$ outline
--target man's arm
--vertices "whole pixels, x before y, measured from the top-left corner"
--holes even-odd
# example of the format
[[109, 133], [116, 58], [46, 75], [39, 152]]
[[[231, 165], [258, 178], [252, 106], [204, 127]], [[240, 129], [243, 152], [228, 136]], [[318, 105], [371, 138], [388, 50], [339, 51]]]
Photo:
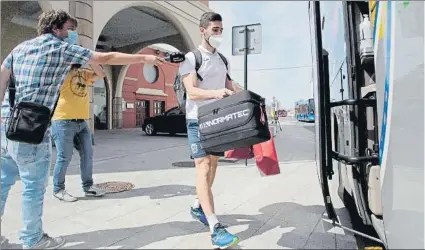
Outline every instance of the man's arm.
[[94, 74], [93, 78], [95, 78], [95, 81], [98, 79], [104, 78], [106, 75], [101, 66], [97, 64], [90, 64], [90, 66], [94, 72]]
[[1, 67], [0, 84], [0, 96], [1, 102], [3, 102], [6, 90], [8, 86], [8, 82], [10, 77], [11, 71], [11, 70], [7, 68], [3, 65]]
[[226, 78], [226, 88], [231, 90], [235, 92], [236, 93], [243, 91], [244, 89], [240, 87], [237, 83], [232, 80], [230, 80]]
[[183, 76], [182, 77], [182, 81], [186, 89], [186, 92], [189, 100], [202, 100], [213, 99], [217, 98], [217, 91], [213, 90], [205, 90], [197, 87], [197, 78], [196, 73], [190, 73]]
[[89, 64], [96, 64], [119, 65], [125, 65], [130, 64], [143, 63], [159, 65], [165, 61], [161, 58], [153, 55], [132, 54], [128, 54], [117, 52], [105, 52], [107, 53], [99, 52], [92, 52], [92, 55], [89, 61]]
[[159, 65], [164, 61], [162, 58], [152, 55], [131, 54], [127, 54], [118, 52], [107, 52], [105, 53], [92, 51], [86, 48], [82, 47], [78, 45], [69, 45], [65, 48], [64, 59], [68, 64], [79, 64], [84, 65], [88, 63], [91, 64], [97, 64], [120, 65], [126, 65], [130, 64], [143, 63]]
[[6, 90], [7, 89], [10, 77], [12, 65], [12, 53], [10, 53], [5, 59], [2, 64], [1, 66], [0, 85], [0, 96], [1, 102], [3, 102]]

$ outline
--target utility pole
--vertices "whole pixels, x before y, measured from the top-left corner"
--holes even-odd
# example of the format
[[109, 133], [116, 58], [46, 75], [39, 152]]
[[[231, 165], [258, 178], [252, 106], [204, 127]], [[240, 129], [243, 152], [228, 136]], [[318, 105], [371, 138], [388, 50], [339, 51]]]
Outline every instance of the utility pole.
[[[261, 34], [262, 28], [260, 23], [255, 24], [236, 26], [232, 27], [232, 56], [243, 55], [244, 57], [244, 89], [248, 91], [248, 54], [260, 54], [262, 49]], [[247, 167], [247, 160], [245, 160], [245, 164]]]

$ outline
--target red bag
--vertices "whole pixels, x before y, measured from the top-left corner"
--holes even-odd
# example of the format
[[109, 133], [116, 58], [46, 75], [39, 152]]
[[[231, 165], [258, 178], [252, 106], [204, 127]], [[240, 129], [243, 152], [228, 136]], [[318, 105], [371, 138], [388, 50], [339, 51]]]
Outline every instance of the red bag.
[[254, 157], [251, 147], [247, 147], [249, 148], [242, 148], [229, 150], [225, 152], [225, 158], [240, 159], [250, 159]]
[[280, 173], [280, 168], [273, 137], [270, 137], [272, 138], [268, 141], [254, 145], [253, 146], [253, 151], [256, 161], [257, 167], [260, 172], [261, 176], [265, 176], [276, 175]]

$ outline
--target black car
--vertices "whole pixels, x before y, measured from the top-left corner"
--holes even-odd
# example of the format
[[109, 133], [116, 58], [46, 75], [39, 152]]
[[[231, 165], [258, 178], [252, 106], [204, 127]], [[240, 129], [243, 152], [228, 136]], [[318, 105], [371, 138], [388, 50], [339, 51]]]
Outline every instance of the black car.
[[147, 135], [154, 135], [157, 133], [168, 133], [174, 135], [178, 133], [182, 133], [187, 134], [186, 121], [185, 117], [185, 113], [178, 108], [179, 107], [175, 107], [170, 109], [161, 115], [159, 115], [152, 117], [146, 118], [143, 123], [142, 128]]

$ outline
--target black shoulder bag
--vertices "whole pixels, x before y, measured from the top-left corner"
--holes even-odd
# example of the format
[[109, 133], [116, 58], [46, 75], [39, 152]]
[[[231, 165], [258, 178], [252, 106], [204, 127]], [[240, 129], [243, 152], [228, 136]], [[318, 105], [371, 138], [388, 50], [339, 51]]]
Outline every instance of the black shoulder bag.
[[13, 57], [12, 62], [11, 73], [9, 81], [9, 94], [10, 116], [6, 133], [6, 138], [10, 140], [20, 142], [32, 144], [40, 144], [43, 140], [46, 132], [49, 126], [59, 99], [59, 95], [52, 112], [48, 107], [32, 102], [27, 102], [23, 101], [18, 103], [15, 106], [15, 97], [16, 91], [15, 82], [15, 77], [13, 71]]

